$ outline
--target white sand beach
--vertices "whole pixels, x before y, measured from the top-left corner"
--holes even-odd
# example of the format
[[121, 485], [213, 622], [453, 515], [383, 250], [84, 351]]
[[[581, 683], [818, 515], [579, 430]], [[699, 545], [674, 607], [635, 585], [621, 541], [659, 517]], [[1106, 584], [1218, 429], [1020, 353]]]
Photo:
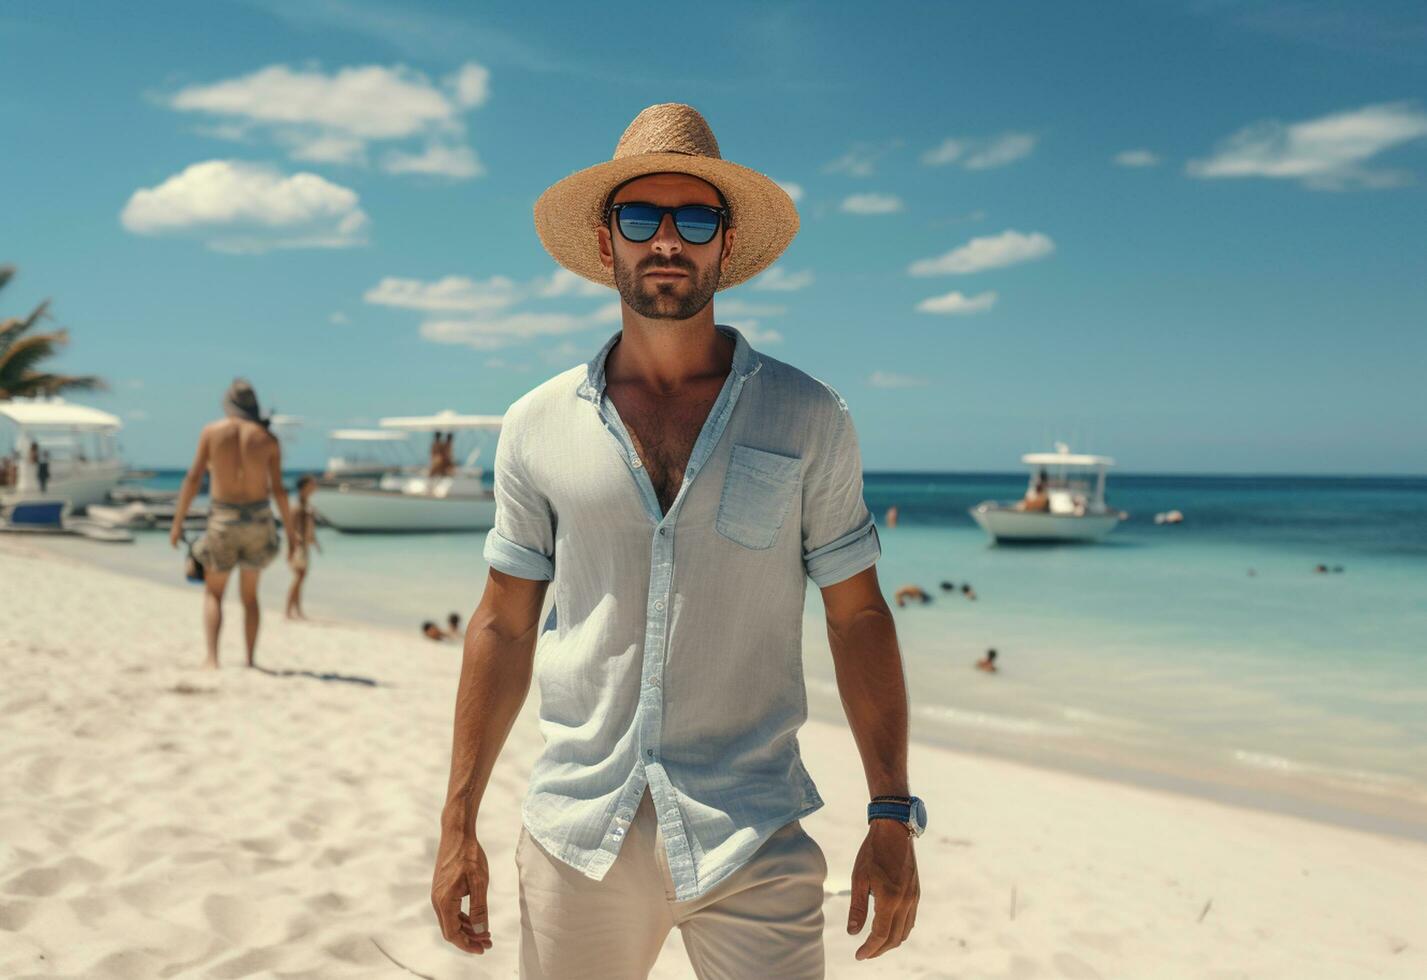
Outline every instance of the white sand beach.
[[[201, 671], [200, 593], [176, 581], [172, 588], [106, 571], [9, 539], [0, 549], [0, 977], [513, 977], [519, 931], [513, 851], [528, 770], [541, 748], [533, 692], [496, 769], [478, 821], [494, 877], [490, 897], [493, 950], [477, 959], [443, 943], [428, 896], [438, 816], [445, 790], [459, 648], [352, 623], [289, 623], [267, 608], [256, 671], [241, 668], [240, 609], [230, 594], [221, 672]], [[809, 722], [799, 741], [827, 806], [803, 822], [829, 857], [826, 947], [829, 977], [1074, 978], [1427, 977], [1427, 845], [913, 744], [911, 784], [929, 803], [931, 827], [917, 845], [923, 892], [917, 925], [907, 944], [871, 962], [853, 960], [863, 938], [846, 935], [847, 879], [865, 828], [866, 787], [847, 728]], [[652, 976], [691, 976], [676, 932]]]

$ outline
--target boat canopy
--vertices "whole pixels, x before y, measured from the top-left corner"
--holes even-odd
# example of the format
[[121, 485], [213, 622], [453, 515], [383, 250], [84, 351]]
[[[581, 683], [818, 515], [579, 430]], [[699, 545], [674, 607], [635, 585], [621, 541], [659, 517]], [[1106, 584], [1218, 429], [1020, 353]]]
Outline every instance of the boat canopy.
[[403, 431], [362, 429], [338, 429], [330, 432], [328, 437], [334, 440], [361, 442], [394, 442], [403, 441], [408, 438], [408, 433]]
[[68, 403], [61, 399], [50, 399], [41, 401], [17, 400], [0, 402], [0, 417], [8, 418], [24, 430], [39, 430], [43, 429], [100, 432], [116, 432], [122, 425], [120, 418], [105, 412], [83, 406]]
[[463, 430], [484, 430], [497, 431], [502, 427], [503, 416], [487, 415], [463, 415], [448, 409], [434, 415], [422, 417], [396, 417], [382, 418], [379, 422], [381, 428], [389, 430], [420, 431]]
[[1022, 456], [1022, 462], [1027, 465], [1036, 466], [1104, 467], [1116, 465], [1113, 458], [1095, 455], [1054, 452], [1047, 453], [1030, 453]]

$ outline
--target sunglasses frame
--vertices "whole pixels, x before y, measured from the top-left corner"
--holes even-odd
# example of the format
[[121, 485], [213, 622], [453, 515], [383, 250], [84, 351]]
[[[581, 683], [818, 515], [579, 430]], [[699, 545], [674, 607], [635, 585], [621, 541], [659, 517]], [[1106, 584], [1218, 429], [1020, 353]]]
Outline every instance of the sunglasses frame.
[[[642, 201], [627, 201], [610, 205], [606, 209], [605, 218], [606, 224], [612, 216], [616, 219], [614, 223], [624, 240], [637, 244], [643, 244], [650, 241], [656, 236], [666, 214], [674, 215], [674, 227], [681, 240], [690, 245], [704, 245], [712, 243], [719, 235], [720, 230], [727, 227], [729, 212], [728, 208], [699, 203], [674, 206], [664, 206]], [[639, 206], [653, 209], [659, 212], [659, 223], [652, 234], [646, 239], [639, 240], [629, 237], [618, 220], [618, 212], [626, 206]], [[710, 238], [704, 242], [695, 242], [686, 237], [678, 225], [677, 212], [689, 208], [695, 208], [715, 213], [719, 218], [719, 222]]]

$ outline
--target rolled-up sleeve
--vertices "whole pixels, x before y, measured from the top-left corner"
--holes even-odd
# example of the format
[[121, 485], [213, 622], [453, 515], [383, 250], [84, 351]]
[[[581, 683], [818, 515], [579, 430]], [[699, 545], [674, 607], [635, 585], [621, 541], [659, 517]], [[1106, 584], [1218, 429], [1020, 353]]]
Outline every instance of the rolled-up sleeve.
[[547, 499], [531, 481], [522, 452], [523, 431], [519, 423], [508, 414], [495, 453], [494, 492], [496, 507], [493, 528], [488, 532], [484, 542], [483, 557], [492, 568], [516, 577], [538, 580], [551, 580], [554, 572], [554, 515]]
[[881, 553], [878, 531], [864, 499], [861, 457], [855, 428], [845, 403], [830, 387], [837, 404], [832, 436], [824, 443], [824, 447], [810, 462], [803, 481], [802, 520], [803, 560], [808, 576], [821, 588], [837, 583], [875, 564]]

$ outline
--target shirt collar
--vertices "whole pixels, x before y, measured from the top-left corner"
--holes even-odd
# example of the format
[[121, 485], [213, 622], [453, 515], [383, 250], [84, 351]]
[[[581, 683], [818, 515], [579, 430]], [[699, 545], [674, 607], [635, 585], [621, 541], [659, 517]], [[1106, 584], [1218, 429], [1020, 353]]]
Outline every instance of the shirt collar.
[[[586, 365], [586, 377], [578, 389], [578, 394], [597, 404], [606, 386], [605, 364], [610, 351], [622, 335], [622, 329], [608, 339], [601, 349]], [[716, 324], [716, 329], [734, 340], [734, 346], [731, 368], [733, 374], [746, 380], [761, 367], [761, 358], [738, 329], [728, 325]]]

